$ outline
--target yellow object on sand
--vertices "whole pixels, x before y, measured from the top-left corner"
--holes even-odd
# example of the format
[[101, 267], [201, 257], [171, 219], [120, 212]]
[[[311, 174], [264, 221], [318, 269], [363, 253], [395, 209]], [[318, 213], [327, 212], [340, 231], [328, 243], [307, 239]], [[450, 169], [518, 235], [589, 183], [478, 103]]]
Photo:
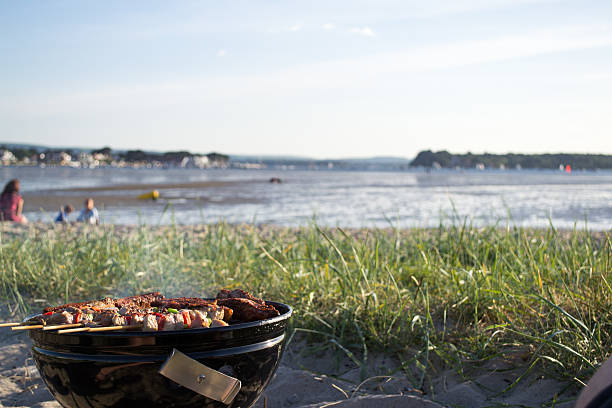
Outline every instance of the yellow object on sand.
[[150, 200], [155, 200], [159, 198], [159, 194], [158, 190], [153, 190], [153, 191], [139, 195], [138, 198], [138, 199], [143, 200], [147, 200], [152, 199]]

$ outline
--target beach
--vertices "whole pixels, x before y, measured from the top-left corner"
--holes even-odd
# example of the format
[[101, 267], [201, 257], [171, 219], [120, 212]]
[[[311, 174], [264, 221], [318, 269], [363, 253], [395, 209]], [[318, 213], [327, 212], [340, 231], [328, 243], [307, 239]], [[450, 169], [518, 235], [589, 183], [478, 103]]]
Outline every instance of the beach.
[[[470, 368], [461, 375], [452, 370], [443, 371], [433, 378], [429, 393], [414, 389], [408, 379], [397, 372], [393, 372], [397, 363], [383, 355], [375, 356], [370, 363], [371, 376], [364, 381], [360, 381], [359, 368], [347, 360], [341, 362], [339, 370], [328, 363], [334, 359], [331, 355], [306, 355], [310, 347], [300, 341], [289, 345], [275, 376], [255, 405], [256, 408], [270, 408], [293, 407], [299, 408], [332, 407], [396, 407], [419, 408], [460, 407], [514, 406], [527, 407], [552, 406], [551, 401], [558, 400], [554, 407], [565, 408], [573, 407], [576, 389], [563, 390], [568, 386], [567, 382], [542, 378], [534, 373], [510, 391], [499, 395], [498, 390], [511, 384], [521, 373], [515, 362], [501, 359]], [[40, 378], [30, 353], [31, 342], [24, 333], [16, 334], [4, 332], [0, 336], [0, 407], [26, 407], [53, 408], [61, 406], [53, 398]]]
[[[39, 224], [25, 226], [3, 223], [0, 230], [3, 276], [0, 280], [3, 321], [14, 320], [50, 304], [159, 290], [169, 296], [212, 296], [220, 287], [243, 287], [264, 298], [282, 301], [295, 307], [288, 334], [290, 341], [277, 373], [256, 406], [260, 407], [381, 406], [448, 407], [527, 406], [571, 406], [582, 386], [608, 355], [610, 341], [606, 319], [589, 320], [587, 316], [604, 316], [610, 301], [603, 282], [610, 237], [604, 232], [540, 229], [476, 228], [458, 225], [429, 229], [348, 229], [232, 224], [177, 225], [153, 227], [117, 225], [90, 226]], [[30, 344], [26, 334], [13, 334], [4, 328], [2, 340], [2, 388], [0, 395], [3, 406], [54, 406], [28, 355]], [[577, 320], [588, 329], [587, 333], [573, 326]], [[579, 296], [582, 300], [579, 308], [574, 301]]]

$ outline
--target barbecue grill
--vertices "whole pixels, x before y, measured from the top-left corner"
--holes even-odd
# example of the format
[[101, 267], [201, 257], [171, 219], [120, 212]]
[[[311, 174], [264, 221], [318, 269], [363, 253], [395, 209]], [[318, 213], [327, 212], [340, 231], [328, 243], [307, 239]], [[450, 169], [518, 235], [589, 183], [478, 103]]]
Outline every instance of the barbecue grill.
[[225, 327], [149, 332], [139, 331], [58, 333], [54, 331], [30, 330], [29, 335], [33, 341], [33, 358], [42, 378], [55, 398], [63, 407], [207, 407], [251, 407], [274, 374], [284, 348], [286, 326], [293, 310], [290, 306], [275, 302], [265, 302], [272, 305], [281, 313], [278, 317], [246, 323], [235, 323]]

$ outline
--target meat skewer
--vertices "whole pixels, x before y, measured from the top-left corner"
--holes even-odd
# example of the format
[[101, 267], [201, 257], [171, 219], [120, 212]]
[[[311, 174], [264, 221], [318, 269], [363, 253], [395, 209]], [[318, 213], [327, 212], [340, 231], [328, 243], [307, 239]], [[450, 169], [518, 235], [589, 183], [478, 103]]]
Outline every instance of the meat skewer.
[[84, 325], [81, 323], [76, 323], [74, 324], [62, 324], [58, 325], [44, 326], [42, 329], [45, 331], [60, 329], [64, 329], [80, 327]]
[[43, 325], [24, 325], [20, 326], [17, 326], [11, 327], [12, 332], [13, 331], [22, 330], [26, 330], [43, 328], [45, 326]]
[[59, 330], [55, 333], [62, 334], [69, 333], [80, 332], [89, 331], [90, 328], [88, 327], [80, 327], [82, 328], [78, 328], [66, 329]]
[[[106, 327], [102, 327], [88, 328], [87, 332], [96, 332], [111, 331], [124, 330], [128, 328], [127, 326], [108, 326]], [[142, 326], [136, 326], [133, 328], [138, 328]]]

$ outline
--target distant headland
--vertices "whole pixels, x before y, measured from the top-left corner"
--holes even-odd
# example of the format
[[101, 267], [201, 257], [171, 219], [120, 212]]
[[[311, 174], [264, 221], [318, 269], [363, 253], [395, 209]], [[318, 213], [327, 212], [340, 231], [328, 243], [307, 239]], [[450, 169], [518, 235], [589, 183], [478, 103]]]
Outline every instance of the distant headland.
[[504, 154], [474, 154], [470, 153], [462, 154], [453, 154], [446, 151], [433, 152], [429, 150], [419, 152], [415, 159], [411, 162], [410, 167], [441, 168], [470, 168], [483, 169], [487, 168], [504, 169], [584, 169], [588, 170], [605, 169], [612, 169], [612, 155], [590, 154], [572, 154], [568, 153], [550, 154], [516, 154], [512, 153]]
[[194, 153], [187, 151], [175, 151], [161, 152], [137, 150], [114, 150], [109, 147], [94, 149], [62, 147], [53, 147], [0, 142], [0, 166], [27, 166], [52, 167], [61, 166], [79, 168], [114, 167], [147, 168], [210, 168], [314, 170], [401, 171], [412, 168], [443, 169], [568, 169], [585, 170], [612, 169], [612, 155], [559, 153], [555, 154], [475, 154], [468, 152], [464, 154], [454, 154], [444, 150], [435, 152], [428, 150], [421, 151], [414, 159], [402, 157], [385, 157], [330, 159], [318, 159], [294, 156], [263, 156], [231, 155], [214, 152], [208, 153]]

